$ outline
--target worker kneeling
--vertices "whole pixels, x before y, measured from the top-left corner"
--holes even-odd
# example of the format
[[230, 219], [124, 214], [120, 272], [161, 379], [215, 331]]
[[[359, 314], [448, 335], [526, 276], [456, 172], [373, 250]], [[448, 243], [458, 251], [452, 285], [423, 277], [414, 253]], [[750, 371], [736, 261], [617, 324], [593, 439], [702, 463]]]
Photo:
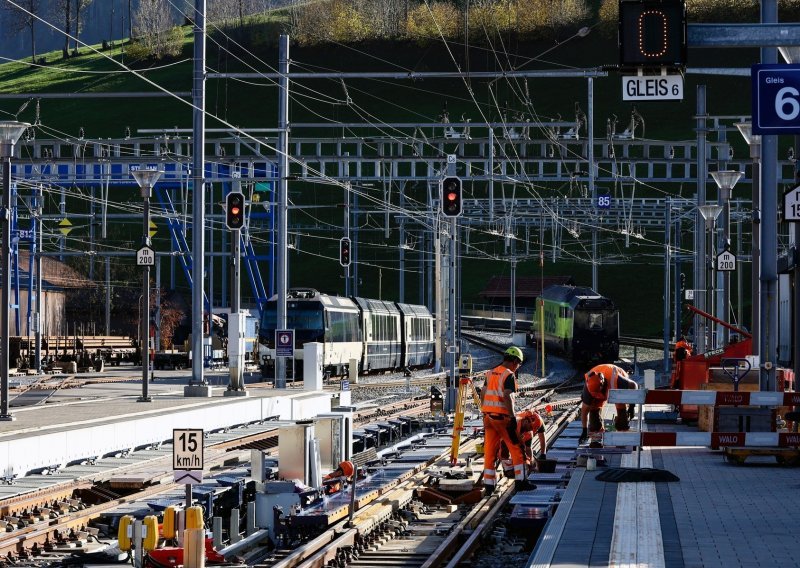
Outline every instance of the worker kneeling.
[[[594, 367], [585, 375], [585, 382], [583, 391], [581, 395], [581, 418], [582, 430], [580, 442], [586, 441], [589, 436], [597, 436], [604, 431], [601, 413], [608, 398], [609, 390], [626, 389], [638, 389], [636, 382], [630, 379], [625, 371], [616, 365], [608, 364], [602, 364]], [[633, 419], [635, 412], [635, 404], [627, 405], [627, 410], [625, 404], [616, 404], [617, 415], [615, 419], [615, 427], [617, 431], [627, 431], [631, 428], [629, 422]]]
[[345, 480], [351, 480], [356, 472], [354, 464], [350, 461], [342, 461], [336, 469], [323, 477], [323, 485], [325, 489], [325, 494], [330, 495], [338, 492], [343, 489]]
[[513, 466], [515, 483], [518, 489], [528, 488], [525, 473], [524, 458], [517, 430], [517, 421], [514, 408], [514, 393], [518, 390], [515, 374], [522, 364], [524, 358], [521, 349], [512, 346], [504, 352], [502, 363], [487, 373], [487, 380], [481, 392], [481, 407], [483, 418], [485, 435], [484, 444], [484, 467], [483, 478], [484, 488], [487, 494], [493, 492], [497, 483], [496, 460], [501, 442], [504, 442], [509, 451]]
[[[525, 410], [520, 412], [516, 413], [517, 433], [525, 465], [530, 470], [533, 465], [533, 459], [532, 442], [534, 433], [538, 434], [539, 450], [538, 459], [546, 459], [546, 445], [544, 421], [538, 413], [530, 410]], [[504, 442], [501, 442], [498, 458], [506, 469], [511, 469], [512, 465], [509, 449]]]

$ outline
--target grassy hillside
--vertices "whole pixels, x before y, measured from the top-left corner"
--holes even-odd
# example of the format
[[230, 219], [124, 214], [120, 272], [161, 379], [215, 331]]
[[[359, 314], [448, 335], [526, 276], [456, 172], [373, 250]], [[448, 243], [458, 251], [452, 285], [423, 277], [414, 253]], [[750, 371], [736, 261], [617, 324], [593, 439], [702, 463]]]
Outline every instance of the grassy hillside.
[[[294, 71], [472, 70], [592, 68], [616, 63], [616, 39], [594, 32], [584, 38], [574, 37], [574, 30], [565, 30], [559, 35], [531, 42], [508, 35], [467, 49], [459, 43], [422, 45], [404, 42], [365, 42], [357, 44], [291, 48], [291, 58]], [[499, 81], [491, 85], [472, 79], [469, 92], [460, 79], [416, 81], [346, 81], [352, 105], [340, 104], [346, 97], [341, 81], [311, 80], [293, 83], [292, 122], [353, 121], [435, 121], [446, 104], [453, 121], [463, 115], [478, 123], [526, 109], [521, 100], [522, 82]], [[183, 56], [171, 61], [144, 64], [130, 61], [121, 45], [98, 54], [85, 48], [80, 56], [62, 61], [59, 53], [47, 54], [44, 68], [15, 63], [0, 64], [0, 93], [165, 91], [191, 91], [191, 31], [186, 27]], [[106, 99], [41, 100], [37, 138], [76, 138], [81, 128], [87, 138], [120, 137], [128, 126], [135, 135], [137, 128], [191, 127], [191, 109], [184, 98]], [[299, 234], [296, 250], [289, 255], [292, 285], [315, 285], [329, 292], [345, 291], [336, 251], [340, 232], [327, 228], [342, 224], [342, 191], [327, 184], [291, 184], [292, 222], [313, 228]], [[600, 265], [600, 291], [614, 298], [621, 306], [623, 333], [660, 334], [661, 324], [661, 235], [647, 235], [652, 242], [626, 248], [620, 235], [604, 235], [604, 251], [627, 255], [625, 264]], [[707, 84], [710, 115], [749, 115], [749, 79], [687, 74], [683, 102], [639, 103], [638, 110], [645, 117], [645, 138], [669, 140], [693, 140], [696, 85]], [[207, 89], [208, 129], [222, 126], [215, 116], [237, 126], [252, 128], [275, 127], [277, 122], [276, 90], [269, 80], [208, 80]], [[280, 13], [230, 38], [216, 31], [208, 42], [209, 71], [272, 71], [277, 65], [276, 39], [282, 25]], [[381, 215], [366, 220], [359, 250], [361, 295], [388, 298], [397, 296], [396, 225], [393, 221], [389, 240], [383, 236]], [[503, 243], [481, 232], [473, 237], [463, 265], [463, 298], [465, 303], [482, 302], [478, 295], [492, 275], [510, 273]], [[528, 81], [529, 96], [539, 120], [573, 120], [576, 101], [587, 111], [586, 80], [541, 79]], [[621, 100], [621, 80], [614, 71], [594, 82], [596, 136], [604, 137], [606, 119], [617, 114], [622, 130], [633, 106]], [[578, 263], [564, 256], [554, 263], [547, 251], [545, 267], [539, 269], [537, 235], [533, 256], [519, 263], [518, 275], [573, 275], [580, 284], [591, 283], [591, 268], [585, 254]], [[756, 50], [690, 50], [691, 67], [747, 67], [759, 57]], [[17, 113], [25, 99], [0, 100], [0, 119], [36, 120], [34, 103]], [[409, 252], [406, 301], [417, 301], [418, 279], [416, 253]], [[653, 196], [671, 192], [693, 193], [693, 188], [640, 186], [636, 196]], [[114, 238], [135, 243], [138, 227], [115, 229]], [[70, 193], [70, 211], [87, 211], [86, 200]], [[155, 239], [158, 250], [169, 250], [169, 236], [162, 229]], [[135, 191], [115, 192], [115, 200], [137, 203]], [[570, 189], [559, 187], [539, 188], [543, 195], [559, 195]], [[409, 193], [422, 201], [425, 197], [425, 187], [408, 187]], [[746, 155], [745, 145], [734, 140], [736, 154]], [[380, 196], [377, 188], [362, 188], [366, 192]], [[246, 49], [235, 46], [247, 38]], [[132, 274], [119, 272], [122, 281]]]

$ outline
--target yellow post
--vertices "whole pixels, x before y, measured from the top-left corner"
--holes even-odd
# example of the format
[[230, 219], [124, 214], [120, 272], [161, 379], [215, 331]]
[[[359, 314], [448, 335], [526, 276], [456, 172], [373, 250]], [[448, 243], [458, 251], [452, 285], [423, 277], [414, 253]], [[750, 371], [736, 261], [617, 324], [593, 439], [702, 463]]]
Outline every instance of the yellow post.
[[539, 335], [541, 351], [541, 375], [543, 378], [546, 374], [545, 363], [545, 353], [544, 330], [544, 303], [540, 296], [539, 305], [540, 305], [539, 316]]

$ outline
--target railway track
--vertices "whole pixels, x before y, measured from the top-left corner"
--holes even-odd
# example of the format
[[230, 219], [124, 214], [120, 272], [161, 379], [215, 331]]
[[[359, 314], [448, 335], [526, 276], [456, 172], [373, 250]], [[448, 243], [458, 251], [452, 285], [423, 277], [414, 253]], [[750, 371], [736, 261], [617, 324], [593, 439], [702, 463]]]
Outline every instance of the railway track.
[[[479, 545], [482, 538], [493, 525], [494, 520], [506, 506], [514, 491], [513, 481], [506, 478], [501, 479], [495, 492], [490, 497], [481, 497], [474, 505], [446, 506], [423, 503], [418, 497], [429, 490], [433, 479], [454, 471], [469, 479], [464, 466], [453, 469], [438, 465], [449, 460], [449, 448], [417, 467], [415, 474], [372, 503], [354, 513], [352, 522], [343, 521], [331, 527], [321, 535], [293, 550], [279, 550], [255, 563], [258, 568], [297, 568], [402, 566], [428, 568], [444, 565], [454, 567], [466, 561]], [[556, 402], [558, 416], [547, 426], [547, 439], [552, 442], [577, 412], [576, 399]], [[475, 455], [478, 439], [466, 439], [461, 446], [459, 454]], [[546, 396], [531, 402], [531, 406], [538, 406], [544, 403]], [[479, 472], [482, 468], [478, 465], [474, 468]], [[553, 395], [552, 390], [544, 394]]]
[[[90, 523], [105, 513], [127, 503], [152, 498], [175, 489], [176, 485], [171, 481], [172, 473], [171, 453], [161, 457], [94, 475], [90, 479], [80, 479], [56, 485], [32, 494], [26, 494], [0, 501], [0, 536], [0, 568], [10, 564], [3, 559], [25, 560], [37, 557], [37, 553], [60, 543], [64, 546], [82, 546], [91, 535]], [[278, 445], [278, 427], [252, 433], [243, 428], [241, 436], [207, 445], [205, 449], [206, 470], [213, 468], [218, 472], [241, 466], [239, 459], [233, 459], [232, 452], [249, 443], [258, 441], [266, 454], [274, 453]], [[355, 412], [353, 418], [354, 426], [383, 421], [394, 417], [416, 415], [429, 411], [429, 402], [426, 398], [392, 403], [380, 407]], [[134, 478], [138, 475], [151, 480], [153, 484], [123, 495], [112, 493], [100, 485], [118, 475]], [[106, 501], [96, 504], [89, 504], [73, 497], [79, 491], [94, 491], [94, 495], [105, 495]]]
[[[634, 347], [639, 347], [657, 350], [663, 350], [664, 346], [663, 340], [630, 337], [626, 336], [620, 336], [620, 345], [624, 345]], [[670, 345], [670, 349], [672, 349], [673, 345]]]

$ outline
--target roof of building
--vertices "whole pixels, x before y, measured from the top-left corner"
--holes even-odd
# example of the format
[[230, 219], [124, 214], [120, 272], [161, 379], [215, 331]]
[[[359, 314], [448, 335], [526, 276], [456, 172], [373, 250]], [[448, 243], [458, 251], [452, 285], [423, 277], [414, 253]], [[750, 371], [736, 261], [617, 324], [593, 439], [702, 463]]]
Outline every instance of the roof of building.
[[[544, 277], [528, 276], [516, 276], [516, 298], [534, 298], [538, 297], [543, 289], [555, 284], [562, 285], [567, 284], [574, 285], [574, 279], [570, 276], [548, 276]], [[510, 298], [511, 292], [511, 276], [492, 276], [485, 289], [479, 295], [485, 298]]]
[[[51, 257], [42, 257], [43, 279], [43, 285], [48, 288], [78, 289], [83, 288], [93, 288], [98, 285], [84, 276], [78, 271], [55, 258]], [[30, 258], [30, 252], [26, 250], [19, 250], [18, 257], [20, 276], [27, 284]]]

